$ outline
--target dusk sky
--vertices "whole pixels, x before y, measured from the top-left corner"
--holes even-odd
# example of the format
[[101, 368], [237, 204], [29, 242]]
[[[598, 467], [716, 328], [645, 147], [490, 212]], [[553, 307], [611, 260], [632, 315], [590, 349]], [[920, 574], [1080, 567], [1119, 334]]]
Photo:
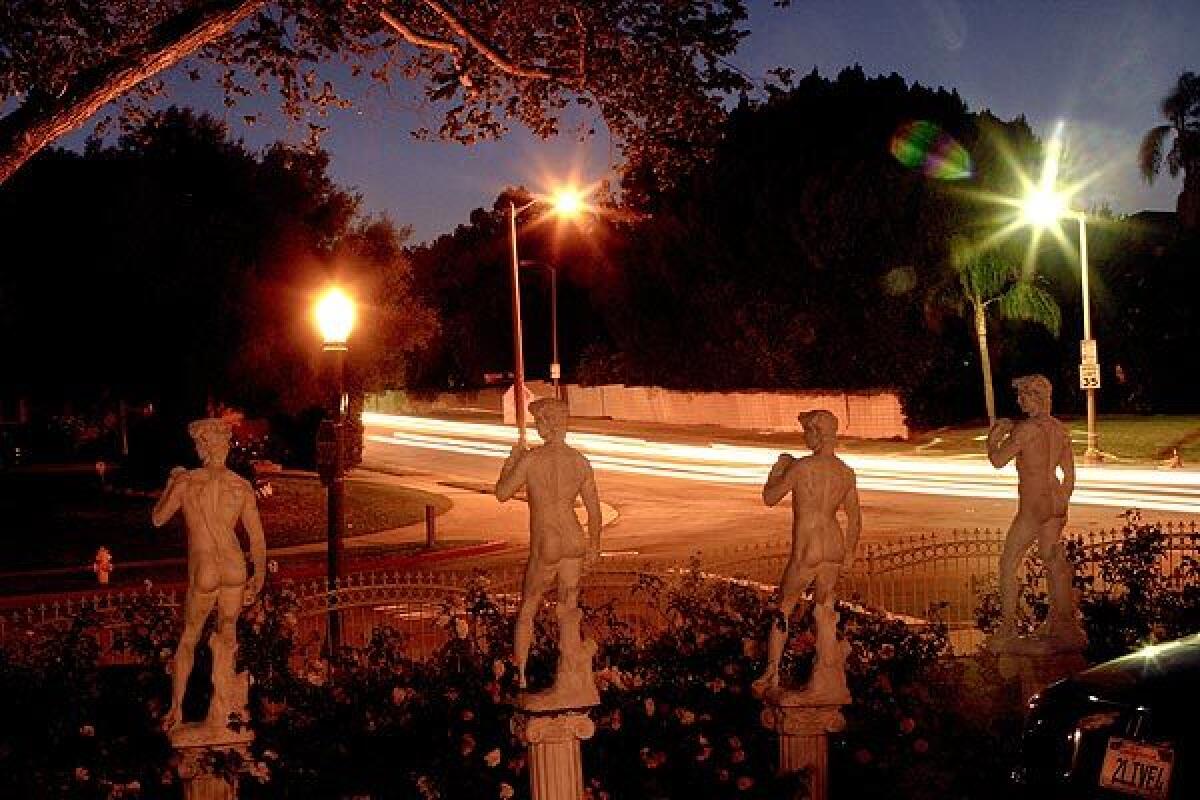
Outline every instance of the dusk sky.
[[[1047, 134], [1059, 118], [1065, 121], [1069, 148], [1079, 161], [1076, 171], [1101, 173], [1080, 199], [1083, 207], [1106, 201], [1116, 212], [1174, 208], [1179, 182], [1163, 175], [1152, 187], [1142, 181], [1135, 164], [1138, 141], [1147, 129], [1160, 123], [1159, 102], [1183, 70], [1200, 70], [1200, 4], [1192, 0], [995, 0], [796, 0], [789, 9], [774, 9], [768, 0], [751, 0], [750, 35], [732, 62], [760, 84], [767, 70], [782, 65], [803, 74], [815, 66], [828, 77], [857, 62], [870, 74], [897, 72], [908, 80], [958, 90], [972, 110], [988, 108], [1004, 119], [1024, 113], [1038, 133]], [[503, 186], [521, 184], [540, 189], [547, 177], [571, 172], [588, 181], [614, 176], [609, 166], [615, 155], [605, 130], [582, 144], [567, 133], [552, 141], [539, 141], [517, 128], [503, 141], [473, 146], [415, 141], [408, 132], [424, 124], [437, 127], [438, 112], [425, 106], [412, 85], [400, 85], [389, 96], [374, 88], [359, 110], [335, 113], [325, 140], [336, 178], [362, 193], [368, 212], [383, 212], [414, 229], [416, 241], [427, 240], [465, 221], [471, 208], [490, 205]], [[306, 132], [302, 125], [290, 126], [275, 112], [251, 129], [241, 124], [244, 107], [226, 113], [212, 88], [172, 81], [179, 86], [171, 100], [226, 116], [234, 133], [256, 146], [278, 138], [300, 140]], [[67, 141], [76, 145], [84, 134], [76, 134]]]

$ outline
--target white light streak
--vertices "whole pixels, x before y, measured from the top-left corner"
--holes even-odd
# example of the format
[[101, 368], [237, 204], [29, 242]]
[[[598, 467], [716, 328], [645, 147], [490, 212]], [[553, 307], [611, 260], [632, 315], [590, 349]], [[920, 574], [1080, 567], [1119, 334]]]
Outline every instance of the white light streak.
[[[641, 438], [588, 433], [569, 433], [567, 442], [587, 455], [596, 469], [712, 483], [762, 485], [779, 449], [725, 444], [700, 445], [649, 441]], [[856, 470], [861, 490], [990, 499], [1016, 498], [1016, 469], [994, 470], [985, 459], [841, 454], [844, 461]], [[1073, 503], [1084, 505], [1200, 514], [1200, 472], [1172, 471], [1111, 466], [1078, 466]], [[371, 431], [366, 438], [375, 443], [502, 459], [507, 457], [516, 439], [515, 427], [365, 412], [362, 421]], [[527, 433], [531, 444], [541, 443], [535, 432]]]

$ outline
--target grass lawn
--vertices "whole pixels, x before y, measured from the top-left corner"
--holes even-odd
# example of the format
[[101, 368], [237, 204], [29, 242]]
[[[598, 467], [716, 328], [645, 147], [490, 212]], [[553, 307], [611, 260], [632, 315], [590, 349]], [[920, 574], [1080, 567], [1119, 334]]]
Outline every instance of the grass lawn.
[[[89, 472], [35, 473], [0, 473], [0, 519], [5, 520], [0, 536], [0, 572], [24, 569], [57, 568], [90, 565], [99, 546], [108, 546], [118, 564], [150, 559], [186, 558], [186, 535], [180, 514], [161, 530], [150, 525], [150, 512], [156, 497], [132, 496], [102, 491], [95, 475]], [[325, 541], [325, 490], [315, 477], [272, 475], [273, 495], [258, 501], [269, 548]], [[350, 479], [346, 485], [347, 536], [357, 536], [411, 524], [423, 519], [427, 503], [440, 513], [448, 509], [451, 502], [445, 497], [382, 483]]]
[[[1115, 462], [1158, 462], [1170, 456], [1172, 448], [1177, 448], [1186, 466], [1200, 465], [1200, 416], [1166, 416], [1101, 415], [1098, 420], [1097, 428], [1100, 450], [1114, 457]], [[918, 454], [936, 455], [981, 454], [985, 452], [987, 427], [967, 427], [942, 429], [916, 434], [909, 443], [846, 441], [844, 449], [849, 452], [899, 452], [906, 449]], [[1064, 422], [1070, 426], [1076, 456], [1081, 457], [1086, 447], [1086, 420], [1082, 418], [1065, 418]]]

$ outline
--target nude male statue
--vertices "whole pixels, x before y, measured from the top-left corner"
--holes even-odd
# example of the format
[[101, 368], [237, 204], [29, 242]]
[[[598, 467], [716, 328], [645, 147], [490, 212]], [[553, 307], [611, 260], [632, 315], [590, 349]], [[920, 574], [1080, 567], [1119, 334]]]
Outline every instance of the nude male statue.
[[[204, 726], [225, 729], [231, 713], [242, 713], [246, 704], [247, 676], [235, 674], [236, 624], [241, 607], [251, 604], [261, 589], [265, 574], [266, 544], [252, 486], [225, 466], [232, 431], [228, 423], [217, 418], [193, 421], [188, 428], [203, 466], [190, 471], [178, 466], [171, 471], [167, 486], [152, 512], [152, 523], [160, 528], [182, 508], [188, 534], [188, 584], [184, 615], [184, 629], [175, 654], [172, 676], [172, 702], [163, 724], [171, 732], [182, 724], [182, 703], [194, 659], [194, 650], [210, 613], [216, 608], [216, 627], [211, 640], [213, 693]], [[240, 519], [249, 539], [254, 575], [247, 579], [246, 559], [234, 529]]]
[[[542, 597], [556, 579], [559, 598], [556, 611], [562, 629], [577, 607], [580, 578], [585, 559], [592, 560], [598, 555], [601, 524], [601, 511], [592, 469], [586, 458], [565, 443], [568, 415], [568, 404], [557, 399], [545, 398], [532, 402], [529, 408], [544, 444], [529, 451], [519, 442], [503, 466], [494, 492], [502, 503], [511, 498], [524, 486], [527, 490], [530, 519], [530, 546], [514, 638], [514, 653], [520, 688], [526, 689], [525, 669], [531, 642], [533, 621]], [[582, 498], [587, 514], [587, 538], [574, 511], [576, 497]]]
[[1050, 381], [1040, 374], [1014, 379], [1019, 405], [1029, 417], [1014, 424], [1010, 419], [998, 419], [989, 432], [987, 446], [989, 461], [998, 470], [1015, 459], [1018, 476], [1018, 510], [1006, 537], [1000, 563], [1001, 622], [992, 640], [992, 646], [1003, 649], [1016, 639], [1016, 613], [1018, 598], [1018, 568], [1032, 544], [1036, 542], [1047, 573], [1050, 611], [1044, 634], [1046, 639], [1057, 640], [1067, 647], [1082, 647], [1085, 636], [1076, 618], [1072, 595], [1072, 571], [1060, 539], [1067, 520], [1068, 505], [1075, 486], [1075, 469], [1069, 433], [1061, 423], [1050, 415], [1052, 388]]
[[[829, 411], [818, 410], [798, 415], [811, 455], [798, 459], [787, 453], [781, 454], [770, 472], [762, 492], [764, 503], [773, 507], [791, 493], [793, 510], [792, 551], [781, 580], [779, 614], [769, 634], [767, 664], [763, 675], [754, 682], [755, 693], [762, 694], [779, 687], [779, 667], [786, 641], [788, 621], [808, 588], [813, 585], [814, 615], [816, 626], [816, 659], [808, 686], [802, 691], [806, 698], [816, 702], [848, 703], [850, 699], [844, 675], [844, 653], [836, 638], [837, 615], [834, 609], [834, 587], [842, 569], [852, 564], [862, 525], [855, 473], [834, 454], [838, 419]], [[844, 534], [836, 514], [840, 508], [848, 517]]]

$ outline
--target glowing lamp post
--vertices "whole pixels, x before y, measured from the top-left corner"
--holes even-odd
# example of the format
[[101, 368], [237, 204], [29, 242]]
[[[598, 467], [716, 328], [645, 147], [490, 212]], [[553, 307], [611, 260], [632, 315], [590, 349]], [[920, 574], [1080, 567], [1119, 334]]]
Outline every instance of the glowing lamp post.
[[1088, 463], [1099, 463], [1103, 458], [1098, 446], [1098, 436], [1096, 426], [1096, 391], [1100, 384], [1100, 374], [1095, 340], [1092, 339], [1086, 223], [1085, 213], [1071, 210], [1068, 197], [1055, 188], [1061, 144], [1056, 138], [1050, 145], [1040, 184], [1031, 188], [1021, 205], [1022, 220], [1028, 225], [1041, 229], [1057, 226], [1061, 219], [1074, 219], [1078, 224], [1078, 232], [1082, 303], [1083, 337], [1081, 344], [1080, 385], [1086, 392], [1087, 440], [1084, 461]]
[[344, 450], [343, 417], [348, 407], [348, 400], [345, 390], [345, 360], [348, 340], [354, 325], [356, 314], [354, 301], [341, 289], [333, 288], [326, 291], [317, 302], [314, 315], [323, 339], [323, 349], [333, 357], [337, 393], [331, 418], [318, 433], [318, 468], [327, 487], [327, 586], [330, 611], [328, 615], [328, 640], [331, 656], [341, 644], [340, 621], [337, 611], [337, 594], [344, 551], [343, 535], [344, 525]]
[[[514, 359], [514, 409], [519, 442], [525, 443], [525, 385], [519, 273], [521, 262], [519, 257], [516, 224], [517, 216], [542, 200], [537, 198], [519, 207], [510, 201], [511, 288], [512, 328]], [[549, 198], [553, 213], [562, 218], [572, 218], [581, 213], [585, 204], [583, 194], [572, 188], [561, 188]], [[555, 340], [554, 367], [558, 367], [556, 309], [554, 313]], [[552, 378], [558, 370], [552, 367]], [[556, 301], [556, 285], [552, 291]], [[552, 277], [557, 277], [552, 270]]]

